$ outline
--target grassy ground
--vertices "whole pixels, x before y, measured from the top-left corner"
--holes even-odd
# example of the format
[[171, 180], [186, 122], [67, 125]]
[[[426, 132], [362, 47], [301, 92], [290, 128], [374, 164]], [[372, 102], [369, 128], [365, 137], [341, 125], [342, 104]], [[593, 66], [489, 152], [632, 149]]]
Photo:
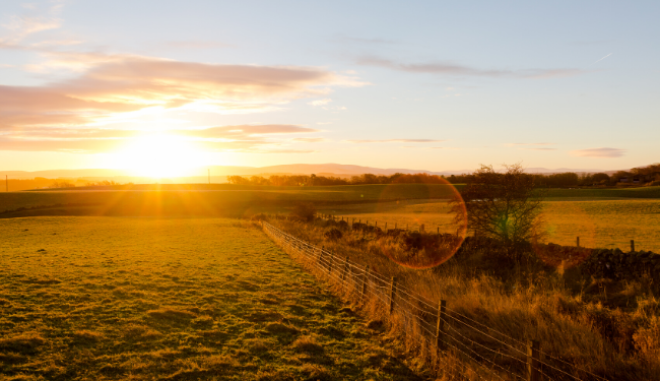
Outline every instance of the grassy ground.
[[[520, 265], [496, 247], [474, 247], [435, 267], [420, 269], [399, 265], [391, 259], [405, 250], [405, 242], [394, 237], [371, 234], [360, 230], [343, 229], [341, 239], [326, 234], [332, 228], [321, 221], [309, 223], [278, 219], [272, 222], [287, 232], [305, 241], [350, 258], [351, 263], [361, 266], [367, 265], [385, 279], [396, 277], [398, 283], [410, 293], [396, 297], [407, 300], [400, 305], [414, 309], [419, 308], [409, 294], [424, 297], [432, 307], [445, 299], [454, 330], [483, 346], [470, 346], [476, 353], [522, 375], [525, 371], [525, 360], [507, 357], [507, 348], [491, 338], [495, 332], [501, 332], [500, 339], [507, 336], [518, 351], [510, 351], [510, 355], [526, 353], [525, 342], [529, 339], [538, 340], [547, 360], [555, 366], [566, 367], [562, 369], [581, 380], [604, 379], [588, 375], [587, 371], [610, 381], [660, 380], [660, 302], [650, 290], [650, 278], [641, 273], [635, 281], [610, 282], [592, 279], [575, 269], [551, 268], [539, 262], [524, 262]], [[479, 335], [466, 327], [474, 323], [490, 330], [490, 336]], [[560, 380], [577, 379], [555, 373], [551, 379]], [[493, 355], [492, 349], [497, 353], [502, 349], [502, 357]], [[560, 358], [563, 363], [553, 361]]]
[[[78, 188], [74, 190], [59, 190], [0, 193], [0, 212], [17, 209], [58, 205], [79, 205], [75, 208], [51, 209], [50, 214], [57, 215], [77, 215], [122, 214], [121, 206], [124, 205], [133, 212], [142, 210], [146, 215], [155, 204], [178, 212], [182, 205], [203, 205], [206, 209], [196, 212], [210, 214], [237, 204], [243, 209], [283, 205], [289, 205], [294, 202], [306, 201], [324, 204], [368, 203], [404, 200], [437, 199], [447, 199], [455, 193], [454, 187], [445, 185], [407, 184], [304, 187], [247, 186], [215, 184], [209, 185], [197, 184], [165, 185], [139, 185], [131, 186]], [[644, 188], [618, 189], [552, 189], [548, 191], [547, 196], [550, 200], [581, 200], [604, 199], [660, 198], [660, 187], [646, 187]], [[455, 188], [459, 190], [464, 186], [459, 184]]]
[[0, 220], [0, 380], [92, 380], [115, 379], [141, 380], [154, 379], [183, 380], [213, 379], [224, 380], [318, 380], [342, 379], [409, 380], [419, 379], [408, 367], [392, 356], [381, 341], [383, 333], [366, 329], [362, 321], [349, 309], [345, 308], [296, 265], [260, 231], [227, 220], [88, 217], [38, 217]]
[[660, 198], [660, 189], [659, 185], [654, 187], [624, 188], [585, 189], [548, 189], [546, 196], [549, 198], [599, 198]]
[[273, 187], [220, 185], [200, 187], [179, 186], [143, 187], [136, 186], [135, 190], [77, 190], [0, 193], [0, 212], [38, 206], [50, 206], [60, 204], [90, 205], [83, 214], [99, 214], [118, 213], [117, 208], [125, 205], [134, 212], [157, 205], [176, 209], [182, 206], [200, 205], [206, 208], [204, 212], [222, 209], [232, 204], [243, 204], [258, 208], [260, 204], [290, 204], [294, 202], [305, 201], [327, 203], [344, 203], [371, 202], [404, 199], [429, 199], [450, 198], [454, 191], [449, 185], [399, 184], [397, 185], [376, 185], [321, 187]]
[[[564, 245], [576, 245], [576, 236], [580, 236], [580, 246], [604, 248], [620, 248], [625, 251], [630, 249], [630, 240], [635, 240], [635, 249], [660, 253], [660, 200], [627, 199], [627, 200], [554, 201], [544, 202], [543, 216], [547, 223], [548, 234], [546, 241]], [[328, 208], [323, 208], [321, 212], [334, 214], [372, 224], [376, 223], [383, 228], [386, 222], [389, 229], [396, 223], [399, 228], [407, 227], [416, 231], [424, 223], [426, 230], [456, 233], [456, 228], [449, 213], [449, 208], [447, 202], [429, 201], [407, 201], [396, 203], [352, 205], [340, 205]]]

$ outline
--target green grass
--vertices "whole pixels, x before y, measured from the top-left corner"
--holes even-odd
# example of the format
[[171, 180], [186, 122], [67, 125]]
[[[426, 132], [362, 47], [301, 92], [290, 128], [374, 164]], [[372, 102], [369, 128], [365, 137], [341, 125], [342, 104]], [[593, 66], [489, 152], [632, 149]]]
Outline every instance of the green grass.
[[[596, 248], [620, 248], [625, 251], [630, 249], [630, 240], [635, 240], [635, 249], [660, 253], [660, 200], [627, 199], [627, 200], [571, 201], [552, 201], [544, 202], [543, 218], [547, 221], [547, 242], [570, 246], [576, 244], [576, 236], [580, 237], [581, 246]], [[343, 205], [322, 208], [320, 212], [368, 222], [372, 225], [377, 222], [378, 226], [392, 228], [397, 224], [397, 228], [408, 228], [412, 230], [418, 230], [421, 224], [425, 225], [426, 230], [434, 232], [439, 228], [442, 233], [456, 233], [456, 228], [446, 202], [430, 201], [407, 201], [398, 203]]]
[[418, 378], [405, 364], [391, 355], [382, 333], [364, 328], [364, 322], [333, 297], [258, 230], [222, 219], [84, 217], [38, 217], [0, 220], [0, 380], [87, 380], [120, 379], [145, 380], [157, 379], [180, 380], [216, 379], [229, 380], [330, 380], [336, 379], [413, 380]]
[[[154, 190], [154, 186], [137, 187], [138, 190], [77, 190], [0, 193], [0, 212], [26, 208], [60, 205], [77, 205], [73, 208], [50, 208], [51, 212], [46, 211], [42, 213], [76, 215], [157, 214], [160, 210], [167, 214], [186, 213], [209, 215], [221, 214], [228, 209], [235, 209], [235, 213], [242, 213], [251, 208], [259, 208], [263, 206], [291, 205], [301, 201], [336, 204], [387, 201], [406, 199], [436, 199], [449, 198], [453, 193], [453, 187], [445, 185], [401, 184], [397, 185], [376, 185], [321, 187], [272, 187], [220, 185], [207, 187], [173, 186], [161, 186], [159, 190]], [[25, 212], [17, 215], [27, 215]]]
[[[41, 211], [24, 211], [4, 216], [9, 217], [31, 215], [116, 215], [141, 214], [146, 215], [169, 214], [222, 215], [240, 216], [251, 211], [288, 206], [301, 201], [312, 202], [322, 205], [338, 205], [360, 203], [392, 202], [404, 200], [447, 199], [454, 195], [454, 187], [448, 185], [425, 184], [363, 185], [343, 186], [305, 187], [245, 186], [223, 184], [193, 184], [165, 185], [145, 185], [79, 188], [75, 190], [49, 190], [0, 193], [0, 213], [17, 209], [41, 207]], [[548, 200], [587, 200], [649, 198], [660, 198], [660, 187], [646, 187], [623, 189], [550, 189], [547, 193]], [[464, 185], [458, 184], [455, 188], [460, 191]]]
[[[429, 231], [456, 232], [444, 200], [453, 195], [453, 187], [445, 185], [407, 184], [312, 187], [292, 187], [184, 184], [180, 185], [134, 185], [128, 191], [126, 187], [101, 187], [96, 190], [20, 192], [0, 193], [0, 217], [76, 215], [117, 216], [127, 215], [150, 216], [215, 216], [243, 217], [262, 212], [272, 213], [279, 212], [287, 213], [298, 202], [312, 202], [324, 212], [347, 216], [393, 226], [417, 229], [423, 223]], [[547, 192], [546, 215], [548, 222], [549, 242], [565, 245], [573, 245], [579, 235], [583, 246], [628, 249], [632, 240], [636, 240], [636, 249], [660, 252], [660, 221], [657, 210], [659, 201], [648, 197], [660, 197], [660, 187], [620, 189], [552, 189]]]
[[546, 197], [551, 198], [586, 198], [590, 199], [611, 198], [660, 198], [660, 186], [656, 186], [652, 187], [626, 188], [585, 189], [549, 189], [547, 192]]

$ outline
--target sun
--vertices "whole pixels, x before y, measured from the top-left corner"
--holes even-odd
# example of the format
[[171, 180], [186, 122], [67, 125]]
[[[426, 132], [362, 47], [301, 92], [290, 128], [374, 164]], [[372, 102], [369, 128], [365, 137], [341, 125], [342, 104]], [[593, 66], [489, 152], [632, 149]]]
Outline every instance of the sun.
[[134, 138], [126, 145], [125, 149], [117, 153], [116, 157], [122, 167], [126, 169], [135, 176], [158, 178], [176, 177], [190, 175], [191, 170], [204, 165], [204, 153], [184, 137], [172, 135], [147, 135]]

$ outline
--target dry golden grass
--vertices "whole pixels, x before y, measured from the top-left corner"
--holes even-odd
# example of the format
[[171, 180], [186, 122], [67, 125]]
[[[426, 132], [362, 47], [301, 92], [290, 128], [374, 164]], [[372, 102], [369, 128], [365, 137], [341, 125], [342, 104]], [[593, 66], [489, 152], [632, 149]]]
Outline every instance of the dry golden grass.
[[[618, 283], [597, 282], [582, 277], [575, 271], [541, 271], [538, 266], [521, 267], [499, 257], [493, 257], [492, 249], [477, 250], [434, 268], [419, 270], [397, 265], [380, 251], [394, 242], [361, 232], [345, 231], [342, 239], [328, 240], [323, 233], [327, 229], [317, 225], [291, 221], [275, 220], [276, 225], [305, 241], [350, 258], [350, 262], [368, 266], [387, 278], [394, 276], [401, 285], [436, 305], [441, 299], [446, 300], [452, 314], [459, 314], [500, 332], [522, 344], [521, 349], [525, 350], [524, 344], [528, 339], [539, 340], [544, 353], [572, 364], [566, 370], [580, 368], [612, 380], [654, 380], [660, 378], [660, 340], [658, 326], [660, 309], [657, 301], [644, 285], [644, 278], [637, 282]], [[422, 343], [405, 343], [411, 354], [421, 354], [424, 350]], [[574, 371], [574, 375], [584, 379], [590, 379], [586, 373]], [[497, 347], [497, 343], [485, 341], [481, 343]]]
[[[402, 361], [392, 356], [389, 344], [383, 342], [381, 332], [364, 332], [360, 319], [340, 312], [343, 305], [269, 240], [261, 231], [234, 221], [217, 219], [71, 217], [0, 219], [0, 380], [108, 380], [113, 379], [230, 380], [347, 379], [402, 380], [421, 379]], [[387, 366], [373, 366], [364, 359], [365, 352], [388, 358]]]

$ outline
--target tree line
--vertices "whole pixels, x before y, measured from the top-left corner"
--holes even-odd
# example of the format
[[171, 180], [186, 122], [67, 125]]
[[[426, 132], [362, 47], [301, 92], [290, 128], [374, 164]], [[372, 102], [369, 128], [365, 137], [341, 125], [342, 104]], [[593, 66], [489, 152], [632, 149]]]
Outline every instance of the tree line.
[[[473, 182], [482, 174], [478, 171], [470, 174], [452, 175], [446, 177], [424, 173], [410, 174], [396, 173], [392, 175], [386, 175], [364, 174], [345, 178], [341, 177], [309, 175], [290, 175], [254, 176], [247, 177], [239, 176], [228, 176], [227, 181], [232, 184], [243, 185], [285, 186], [327, 186], [350, 185], [385, 184], [444, 184], [448, 182], [452, 184], [468, 184]], [[597, 186], [610, 186], [622, 183], [654, 185], [660, 185], [660, 164], [653, 164], [645, 167], [634, 168], [629, 171], [618, 171], [610, 176], [606, 173], [579, 173], [570, 172], [547, 174], [530, 174], [536, 187], [543, 188], [555, 188]]]
[[348, 185], [385, 184], [408, 184], [412, 183], [423, 184], [446, 184], [447, 180], [443, 176], [432, 175], [424, 173], [412, 174], [405, 174], [398, 173], [388, 176], [384, 175], [364, 174], [347, 178], [329, 176], [305, 175], [273, 175], [268, 177], [258, 176], [243, 177], [241, 176], [227, 176], [228, 183], [240, 185], [260, 185], [283, 186], [325, 186]]

